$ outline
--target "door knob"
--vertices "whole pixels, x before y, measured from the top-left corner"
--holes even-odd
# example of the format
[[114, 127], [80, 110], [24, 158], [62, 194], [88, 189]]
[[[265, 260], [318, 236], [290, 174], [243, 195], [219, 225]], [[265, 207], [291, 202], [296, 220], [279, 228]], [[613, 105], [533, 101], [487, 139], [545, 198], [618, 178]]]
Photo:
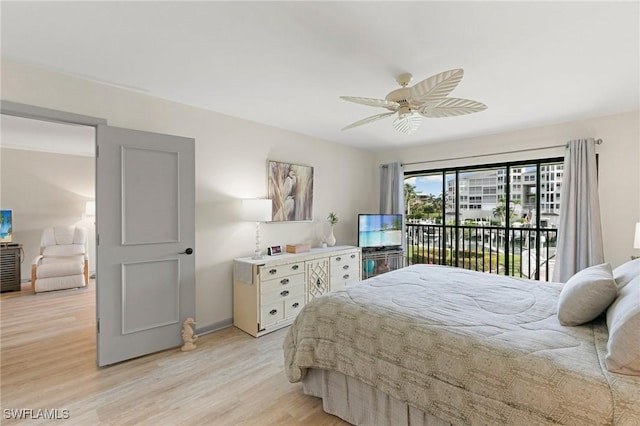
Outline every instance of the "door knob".
[[193, 253], [193, 249], [192, 248], [188, 248], [183, 252], [178, 253], [180, 254], [184, 254], [191, 255]]

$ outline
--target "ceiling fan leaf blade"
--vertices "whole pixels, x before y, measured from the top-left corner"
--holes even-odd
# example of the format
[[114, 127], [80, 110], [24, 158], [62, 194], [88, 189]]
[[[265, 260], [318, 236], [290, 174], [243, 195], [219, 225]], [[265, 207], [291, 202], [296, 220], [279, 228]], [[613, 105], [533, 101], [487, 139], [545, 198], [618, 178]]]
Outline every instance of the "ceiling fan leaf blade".
[[414, 101], [413, 99], [409, 99], [409, 104], [413, 110], [418, 110], [418, 111], [426, 109], [429, 109], [438, 106], [445, 98], [440, 98], [436, 99], [429, 99], [423, 102]]
[[446, 98], [435, 106], [431, 107], [425, 107], [419, 110], [420, 114], [426, 117], [433, 118], [449, 117], [470, 114], [482, 111], [488, 108], [484, 103], [471, 100], [458, 98]]
[[347, 101], [369, 106], [377, 107], [381, 107], [397, 110], [399, 105], [398, 102], [381, 99], [361, 97], [344, 96], [340, 96], [340, 98]]
[[395, 112], [385, 112], [385, 113], [374, 115], [355, 122], [343, 128], [342, 130], [346, 130], [349, 129], [366, 124], [374, 122], [391, 115], [395, 114]]
[[444, 98], [455, 89], [463, 77], [464, 73], [463, 69], [452, 69], [432, 76], [416, 84], [410, 88], [411, 103], [417, 104], [421, 104], [431, 100]]

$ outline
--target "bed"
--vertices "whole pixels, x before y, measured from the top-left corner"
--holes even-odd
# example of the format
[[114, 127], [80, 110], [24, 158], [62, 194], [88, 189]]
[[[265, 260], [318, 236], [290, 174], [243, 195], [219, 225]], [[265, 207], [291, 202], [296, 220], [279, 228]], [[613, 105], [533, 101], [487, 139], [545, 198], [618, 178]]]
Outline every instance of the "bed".
[[627, 425], [640, 424], [640, 377], [610, 372], [606, 363], [608, 331], [604, 315], [579, 326], [568, 327], [560, 324], [556, 310], [564, 284], [533, 281], [435, 265], [415, 265], [378, 276], [310, 301], [300, 313], [286, 335], [284, 343], [285, 371], [290, 382], [302, 382], [305, 394], [322, 398], [324, 410], [353, 424], [426, 425], [465, 424], [520, 424]]

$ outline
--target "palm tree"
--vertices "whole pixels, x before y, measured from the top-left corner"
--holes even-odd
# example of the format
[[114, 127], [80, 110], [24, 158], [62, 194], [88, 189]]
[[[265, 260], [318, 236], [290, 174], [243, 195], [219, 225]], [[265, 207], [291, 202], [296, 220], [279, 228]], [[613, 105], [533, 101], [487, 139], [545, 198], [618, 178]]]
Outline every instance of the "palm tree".
[[405, 183], [404, 192], [405, 201], [406, 213], [407, 216], [411, 214], [411, 206], [416, 203], [415, 202], [417, 198], [417, 195], [415, 191], [415, 186], [408, 183]]
[[[504, 197], [500, 197], [498, 204], [492, 211], [493, 215], [499, 217], [502, 223], [506, 223], [506, 218], [507, 210], [506, 201]], [[509, 220], [513, 219], [514, 215], [514, 208], [510, 205], [516, 204], [520, 204], [520, 200], [511, 200], [509, 208]]]
[[429, 218], [441, 217], [442, 207], [442, 195], [427, 194], [425, 198], [424, 213], [426, 213]]
[[507, 210], [506, 201], [504, 197], [500, 197], [498, 201], [498, 205], [492, 210], [493, 215], [500, 218], [501, 219], [501, 223], [505, 223], [506, 221], [506, 212]]

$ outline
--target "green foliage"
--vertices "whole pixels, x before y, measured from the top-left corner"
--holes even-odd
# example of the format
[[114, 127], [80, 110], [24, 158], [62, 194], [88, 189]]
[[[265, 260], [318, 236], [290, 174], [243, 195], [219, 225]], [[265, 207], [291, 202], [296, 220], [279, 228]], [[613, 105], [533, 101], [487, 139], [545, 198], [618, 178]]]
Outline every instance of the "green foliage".
[[[493, 215], [501, 219], [500, 225], [506, 221], [507, 211], [507, 205], [505, 197], [500, 197], [498, 201], [498, 205], [492, 210]], [[513, 205], [517, 204], [521, 204], [520, 200], [511, 200], [510, 205], [508, 210], [509, 212], [509, 218], [512, 222], [514, 218], [514, 210]]]
[[[437, 248], [433, 248], [425, 250], [421, 249], [416, 246], [408, 246], [408, 258], [410, 264], [441, 264], [449, 266], [457, 266], [465, 269], [483, 271], [505, 275], [506, 271], [504, 264], [505, 258], [503, 254], [491, 253], [485, 252], [484, 254], [480, 251], [458, 250], [458, 265], [455, 264], [455, 252], [452, 248], [444, 251], [444, 261], [442, 262], [441, 249]], [[511, 255], [510, 264], [510, 276], [520, 276], [520, 255]]]
[[329, 222], [332, 225], [334, 225], [339, 222], [337, 221], [339, 220], [337, 216], [334, 212], [330, 212], [327, 218]]
[[416, 187], [406, 182], [404, 187], [405, 205], [405, 209], [406, 217], [410, 219], [424, 219], [441, 220], [442, 212], [442, 195], [437, 196], [432, 194], [419, 194], [415, 192]]
[[415, 191], [415, 186], [408, 184], [410, 183], [405, 183], [404, 188], [405, 208], [405, 212], [408, 216], [412, 214], [412, 206], [416, 203], [417, 195]]

